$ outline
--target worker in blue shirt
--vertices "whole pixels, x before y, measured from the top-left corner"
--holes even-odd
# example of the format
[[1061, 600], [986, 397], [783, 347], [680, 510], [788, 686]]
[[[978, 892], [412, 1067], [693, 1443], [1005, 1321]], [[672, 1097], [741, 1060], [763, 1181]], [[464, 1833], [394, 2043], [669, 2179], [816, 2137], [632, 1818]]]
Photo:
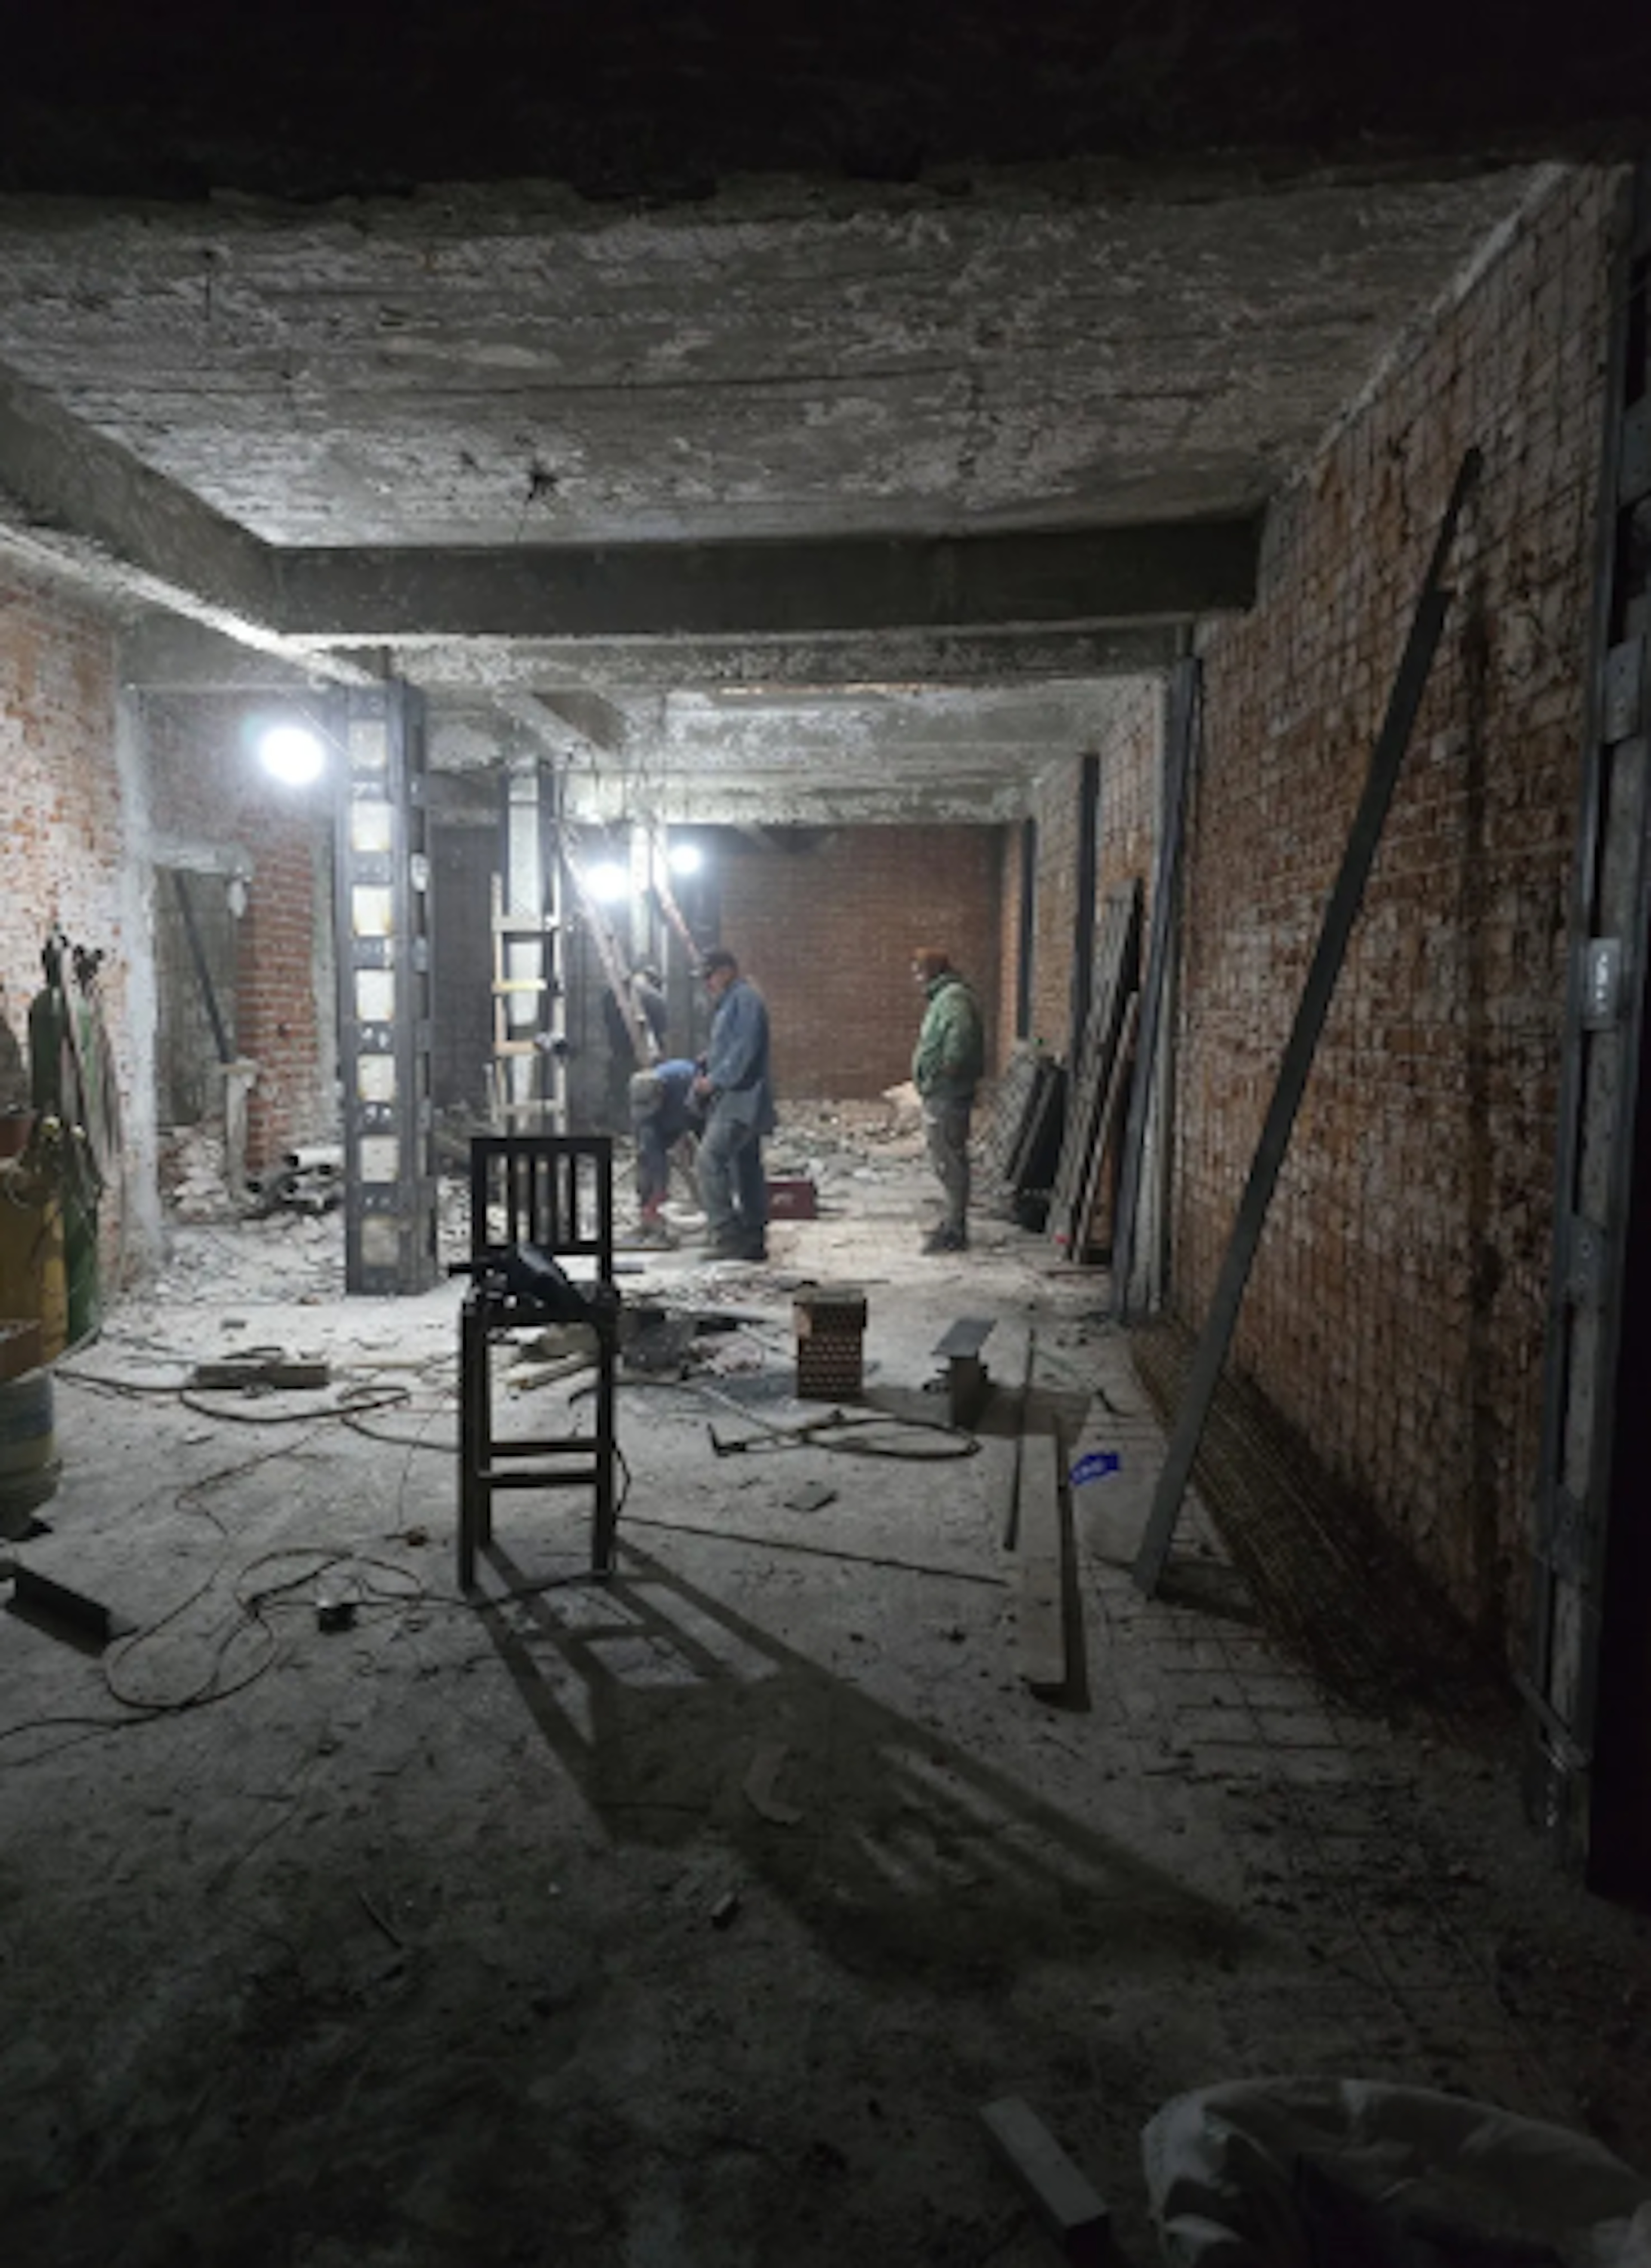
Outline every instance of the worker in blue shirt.
[[768, 1199], [761, 1144], [777, 1124], [770, 1066], [769, 1016], [762, 994], [741, 972], [734, 954], [716, 947], [703, 956], [700, 974], [713, 1006], [705, 1065], [695, 1084], [707, 1113], [698, 1152], [698, 1176], [710, 1252], [713, 1257], [762, 1261], [767, 1257]]
[[703, 1105], [694, 1088], [699, 1066], [687, 1058], [670, 1058], [656, 1064], [631, 1077], [629, 1090], [631, 1126], [636, 1146], [636, 1184], [643, 1235], [655, 1239], [665, 1234], [661, 1209], [668, 1190], [671, 1152], [685, 1135], [697, 1131], [703, 1121]]

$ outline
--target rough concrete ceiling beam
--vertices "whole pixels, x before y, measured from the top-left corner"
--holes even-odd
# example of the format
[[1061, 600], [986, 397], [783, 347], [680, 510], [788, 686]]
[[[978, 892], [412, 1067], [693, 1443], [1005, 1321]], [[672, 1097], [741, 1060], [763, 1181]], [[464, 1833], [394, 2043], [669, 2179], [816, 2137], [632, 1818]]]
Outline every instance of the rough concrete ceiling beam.
[[195, 616], [272, 627], [279, 596], [275, 556], [266, 545], [68, 414], [47, 395], [0, 366], [0, 519], [21, 538], [56, 553], [70, 570], [87, 559], [128, 573], [133, 596], [159, 595], [166, 602]]
[[[926, 777], [892, 768], [883, 778], [838, 778], [776, 774], [723, 775], [709, 780], [676, 775], [655, 787], [648, 814], [669, 826], [719, 825], [751, 831], [791, 825], [1012, 823], [1028, 814], [1032, 792], [1029, 781], [1001, 773]], [[626, 779], [573, 771], [566, 783], [569, 817], [586, 825], [615, 825], [636, 817], [635, 784]]]
[[397, 640], [388, 651], [393, 671], [431, 689], [483, 692], [579, 690], [598, 682], [613, 694], [728, 688], [822, 688], [873, 683], [980, 685], [1159, 674], [1181, 651], [1184, 632], [1176, 625], [1145, 624], [1051, 628], [1002, 623], [966, 632], [893, 630], [854, 637], [741, 640]]
[[1035, 626], [1137, 621], [1174, 622], [1248, 606], [1254, 593], [1260, 519], [1246, 518], [955, 537], [477, 550], [426, 549], [291, 549], [281, 554], [281, 629], [304, 642], [383, 644], [414, 636], [737, 638], [755, 634], [787, 637], [910, 629], [966, 629], [1012, 622]]
[[271, 646], [252, 644], [224, 634], [200, 621], [153, 609], [123, 625], [120, 639], [120, 672], [122, 683], [148, 692], [230, 693], [299, 692], [313, 688], [318, 682], [373, 681], [385, 674], [363, 657], [328, 654], [287, 657]]
[[628, 721], [623, 711], [600, 694], [586, 689], [572, 688], [559, 692], [541, 692], [534, 697], [554, 720], [572, 729], [590, 745], [610, 755], [623, 749], [628, 735]]
[[458, 775], [490, 771], [505, 765], [538, 760], [544, 753], [543, 742], [513, 716], [497, 711], [448, 716], [433, 710], [428, 716], [426, 730], [427, 762], [431, 771]]

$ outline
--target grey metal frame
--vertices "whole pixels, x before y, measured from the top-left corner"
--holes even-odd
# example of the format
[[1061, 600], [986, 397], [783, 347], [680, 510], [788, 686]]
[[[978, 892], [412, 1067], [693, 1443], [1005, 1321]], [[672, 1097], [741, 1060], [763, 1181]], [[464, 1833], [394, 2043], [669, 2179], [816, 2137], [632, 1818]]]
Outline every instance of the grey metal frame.
[[345, 1164], [345, 1286], [350, 1293], [414, 1295], [431, 1287], [438, 1276], [436, 1182], [433, 1167], [428, 856], [423, 698], [399, 681], [342, 689], [328, 699], [335, 749], [344, 769], [336, 806], [335, 888], [340, 1057]]
[[1640, 1156], [1651, 1146], [1651, 1109], [1644, 1044], [1647, 960], [1651, 949], [1651, 161], [1644, 161], [1619, 208], [1603, 446], [1593, 644], [1572, 896], [1541, 1436], [1534, 1514], [1531, 1618], [1527, 1671], [1520, 1681], [1528, 1707], [1526, 1801], [1565, 1864], [1600, 1889], [1643, 1894], [1651, 1882], [1651, 1679], [1643, 1627], [1651, 1577], [1640, 1393], [1651, 1280]]

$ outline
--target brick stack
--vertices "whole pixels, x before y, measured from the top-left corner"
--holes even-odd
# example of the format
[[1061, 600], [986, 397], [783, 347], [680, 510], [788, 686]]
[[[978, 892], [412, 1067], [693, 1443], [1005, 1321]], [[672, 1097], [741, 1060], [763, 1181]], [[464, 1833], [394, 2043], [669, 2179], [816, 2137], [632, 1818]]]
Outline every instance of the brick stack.
[[863, 1392], [863, 1338], [867, 1313], [866, 1293], [852, 1285], [814, 1285], [798, 1297], [792, 1308], [797, 1347], [797, 1395], [800, 1399], [837, 1401], [859, 1398]]

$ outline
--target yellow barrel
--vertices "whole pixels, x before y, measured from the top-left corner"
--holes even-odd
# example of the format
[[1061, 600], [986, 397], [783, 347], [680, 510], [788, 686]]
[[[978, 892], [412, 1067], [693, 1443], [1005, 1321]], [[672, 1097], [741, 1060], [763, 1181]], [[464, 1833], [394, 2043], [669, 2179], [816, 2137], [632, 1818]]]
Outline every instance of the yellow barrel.
[[0, 1160], [0, 1314], [38, 1321], [41, 1327], [43, 1360], [52, 1362], [63, 1352], [67, 1338], [68, 1302], [62, 1203], [54, 1175], [32, 1168], [26, 1159]]
[[38, 1370], [0, 1383], [0, 1537], [15, 1539], [28, 1534], [33, 1510], [54, 1494], [61, 1470], [55, 1430], [53, 1381], [48, 1371]]

